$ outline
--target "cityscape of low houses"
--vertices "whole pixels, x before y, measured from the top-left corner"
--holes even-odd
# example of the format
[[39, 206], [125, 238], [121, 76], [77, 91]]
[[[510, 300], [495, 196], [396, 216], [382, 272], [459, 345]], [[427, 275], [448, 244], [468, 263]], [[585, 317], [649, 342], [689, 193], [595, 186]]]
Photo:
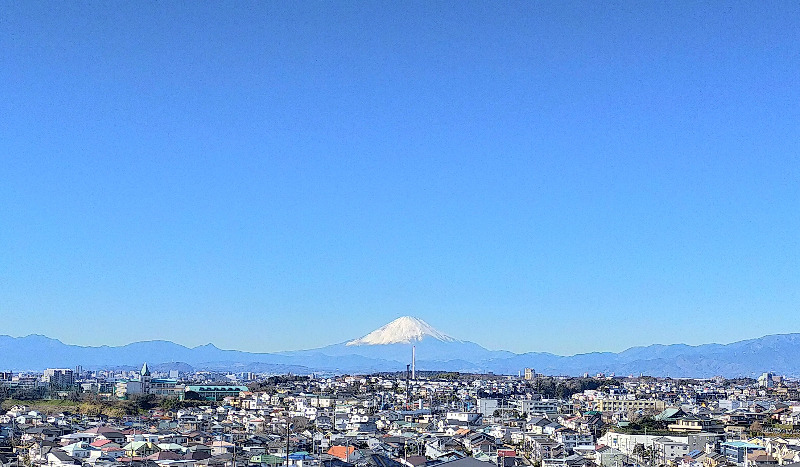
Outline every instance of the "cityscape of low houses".
[[[767, 372], [756, 379], [727, 380], [720, 378], [702, 380], [603, 375], [579, 378], [542, 376], [527, 368], [518, 377], [427, 372], [412, 378], [407, 374], [278, 376], [249, 373], [182, 372], [155, 372], [145, 363], [140, 369], [121, 371], [88, 371], [55, 367], [40, 374], [0, 374], [4, 397], [23, 395], [28, 398], [4, 407], [0, 414], [0, 466], [197, 467], [430, 467], [534, 466], [539, 467], [627, 467], [650, 466], [699, 467], [800, 466], [800, 398], [796, 381]], [[118, 416], [76, 411], [42, 410], [36, 401], [137, 401], [147, 397], [152, 406]]]

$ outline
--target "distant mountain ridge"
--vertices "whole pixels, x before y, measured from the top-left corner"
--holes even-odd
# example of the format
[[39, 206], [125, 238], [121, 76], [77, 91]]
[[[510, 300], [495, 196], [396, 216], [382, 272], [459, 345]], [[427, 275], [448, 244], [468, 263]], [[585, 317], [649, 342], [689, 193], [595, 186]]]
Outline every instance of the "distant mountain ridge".
[[191, 348], [163, 340], [137, 342], [121, 346], [102, 346], [92, 347], [72, 345], [39, 334], [18, 338], [0, 335], [0, 370], [37, 371], [49, 368], [82, 366], [87, 369], [137, 367], [146, 362], [164, 371], [168, 369], [200, 369], [239, 372], [244, 371], [305, 374], [314, 372], [363, 373], [404, 370], [411, 361], [411, 346], [416, 347], [416, 367], [420, 370], [432, 370], [506, 374], [514, 375], [528, 367], [542, 374], [561, 375], [604, 374], [670, 376], [674, 377], [755, 376], [767, 370], [790, 376], [800, 376], [800, 333], [773, 335], [726, 344], [706, 344], [694, 346], [683, 344], [658, 344], [642, 347], [633, 347], [619, 353], [601, 352], [564, 356], [543, 352], [516, 353], [489, 350], [475, 343], [456, 339], [413, 317], [402, 317], [360, 338], [316, 349], [273, 353], [258, 353], [220, 349], [211, 344]]

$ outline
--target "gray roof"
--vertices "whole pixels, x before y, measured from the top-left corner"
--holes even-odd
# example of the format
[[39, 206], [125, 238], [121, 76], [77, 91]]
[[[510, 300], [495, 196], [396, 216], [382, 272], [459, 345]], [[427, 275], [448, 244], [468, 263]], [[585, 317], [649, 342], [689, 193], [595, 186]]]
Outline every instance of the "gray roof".
[[489, 465], [495, 465], [490, 462], [479, 461], [473, 457], [466, 457], [464, 458], [455, 460], [442, 463], [437, 465], [437, 467], [486, 467]]
[[66, 452], [59, 450], [52, 450], [48, 453], [56, 457], [59, 461], [64, 462], [68, 462], [77, 463], [75, 459], [67, 454]]

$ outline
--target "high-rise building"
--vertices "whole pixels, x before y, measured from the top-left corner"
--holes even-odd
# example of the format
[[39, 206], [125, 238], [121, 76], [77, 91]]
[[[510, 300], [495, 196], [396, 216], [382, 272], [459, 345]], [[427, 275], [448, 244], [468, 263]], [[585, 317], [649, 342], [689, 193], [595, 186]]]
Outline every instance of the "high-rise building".
[[45, 369], [43, 377], [43, 381], [49, 383], [51, 388], [62, 389], [68, 389], [75, 385], [75, 375], [72, 369]]
[[524, 373], [524, 379], [527, 380], [532, 380], [535, 378], [536, 374], [533, 368], [525, 368]]
[[775, 375], [770, 372], [766, 372], [758, 377], [758, 385], [761, 387], [765, 387], [770, 388], [775, 386]]

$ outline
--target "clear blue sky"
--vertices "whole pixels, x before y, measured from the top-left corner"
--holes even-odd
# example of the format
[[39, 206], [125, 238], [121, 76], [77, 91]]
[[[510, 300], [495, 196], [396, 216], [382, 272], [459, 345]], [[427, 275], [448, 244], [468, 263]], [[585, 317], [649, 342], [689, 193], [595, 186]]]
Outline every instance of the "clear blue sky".
[[41, 333], [70, 343], [100, 345], [164, 338], [191, 346], [212, 342], [221, 347], [257, 351], [310, 348], [358, 337], [401, 315], [419, 316], [444, 332], [492, 348], [563, 353], [621, 349], [640, 344], [727, 342], [771, 333], [800, 332], [800, 4], [792, 1], [742, 2], [388, 2], [53, 2], [9, 1], [0, 6], [0, 334]]

